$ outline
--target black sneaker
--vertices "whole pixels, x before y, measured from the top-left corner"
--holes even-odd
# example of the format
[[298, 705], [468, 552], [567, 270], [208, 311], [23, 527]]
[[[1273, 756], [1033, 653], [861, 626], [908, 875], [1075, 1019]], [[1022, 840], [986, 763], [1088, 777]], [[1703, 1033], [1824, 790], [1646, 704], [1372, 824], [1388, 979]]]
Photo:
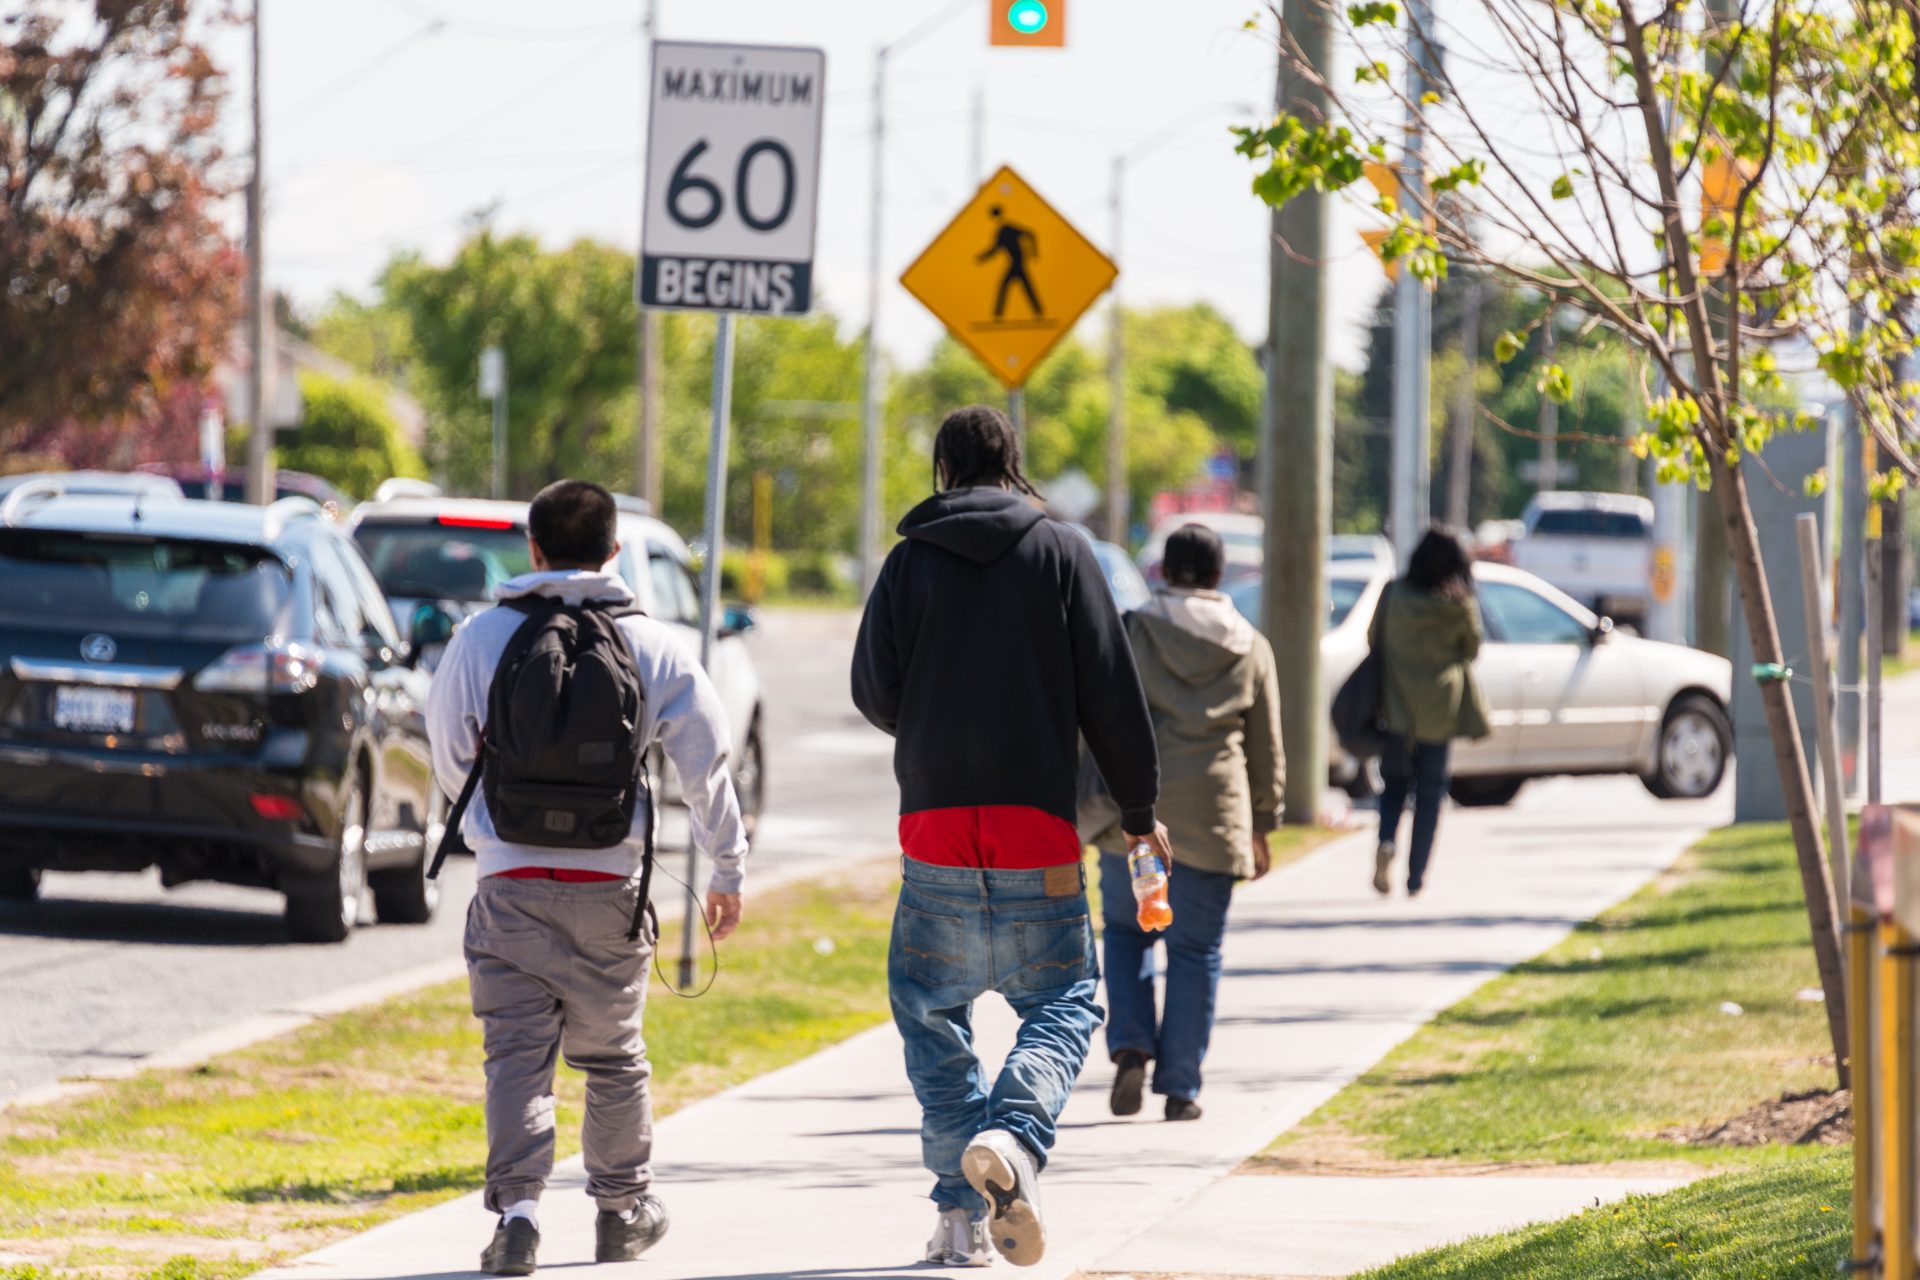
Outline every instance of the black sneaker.
[[534, 1223], [524, 1218], [503, 1219], [497, 1227], [491, 1242], [482, 1253], [480, 1269], [487, 1274], [501, 1276], [528, 1276], [535, 1272], [537, 1265], [536, 1258], [540, 1235]]
[[1203, 1112], [1196, 1100], [1170, 1097], [1166, 1100], [1165, 1119], [1172, 1122], [1193, 1121], [1200, 1119]]
[[1112, 1114], [1118, 1117], [1131, 1116], [1140, 1113], [1148, 1059], [1143, 1053], [1131, 1050], [1123, 1050], [1114, 1058], [1117, 1072], [1110, 1094], [1110, 1107]]
[[646, 1195], [639, 1200], [632, 1219], [605, 1209], [598, 1213], [595, 1224], [596, 1262], [604, 1263], [636, 1260], [663, 1237], [669, 1228], [669, 1217], [663, 1203], [656, 1196]]

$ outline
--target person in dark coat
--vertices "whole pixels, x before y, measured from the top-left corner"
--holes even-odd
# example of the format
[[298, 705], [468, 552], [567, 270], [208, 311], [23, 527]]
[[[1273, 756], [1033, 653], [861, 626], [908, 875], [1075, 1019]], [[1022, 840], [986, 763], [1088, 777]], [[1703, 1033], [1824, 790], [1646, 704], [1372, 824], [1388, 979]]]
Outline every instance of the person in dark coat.
[[[852, 666], [852, 699], [870, 722], [895, 737], [904, 879], [890, 947], [889, 988], [910, 1080], [923, 1110], [922, 1146], [939, 1218], [926, 1258], [948, 1266], [989, 1264], [993, 1247], [1017, 1266], [1039, 1262], [1046, 1244], [1036, 1180], [1056, 1137], [1055, 1127], [1102, 1019], [1077, 817], [1079, 740], [1084, 737], [1120, 808], [1124, 831], [1167, 852], [1166, 834], [1154, 818], [1159, 778], [1154, 732], [1125, 631], [1092, 548], [1084, 536], [1036, 510], [1011, 425], [999, 411], [977, 406], [950, 413], [934, 441], [936, 492], [906, 516], [866, 606]], [[1019, 1035], [997, 1078], [987, 1083], [972, 1044], [971, 1003], [991, 990], [1003, 995], [1022, 1019]]]

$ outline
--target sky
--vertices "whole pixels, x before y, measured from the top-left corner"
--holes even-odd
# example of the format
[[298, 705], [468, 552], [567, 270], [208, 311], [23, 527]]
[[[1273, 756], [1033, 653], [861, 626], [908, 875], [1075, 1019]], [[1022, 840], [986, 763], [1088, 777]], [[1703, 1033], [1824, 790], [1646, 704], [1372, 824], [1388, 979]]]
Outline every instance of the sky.
[[[656, 0], [660, 38], [814, 45], [826, 50], [828, 71], [815, 298], [855, 333], [865, 322], [874, 49], [949, 14], [890, 61], [881, 345], [899, 361], [918, 362], [939, 335], [939, 324], [896, 284], [901, 272], [998, 164], [1009, 163], [1099, 247], [1113, 249], [1110, 178], [1113, 157], [1159, 136], [1160, 142], [1129, 160], [1119, 284], [1128, 305], [1209, 301], [1251, 342], [1266, 332], [1267, 210], [1249, 193], [1250, 165], [1233, 152], [1227, 125], [1268, 115], [1276, 59], [1269, 38], [1243, 29], [1259, 0], [1068, 0], [1066, 50], [988, 49], [985, 0]], [[640, 0], [263, 0], [269, 283], [311, 309], [339, 290], [364, 296], [394, 250], [446, 257], [481, 210], [492, 207], [497, 230], [531, 232], [556, 245], [584, 235], [631, 250], [638, 242], [645, 73]], [[1357, 233], [1363, 214], [1335, 206], [1332, 337], [1336, 361], [1358, 367], [1364, 322], [1385, 280]], [[215, 43], [235, 79], [230, 138], [237, 152], [247, 145], [245, 32], [224, 32]], [[973, 172], [974, 95], [984, 99], [983, 173]]]

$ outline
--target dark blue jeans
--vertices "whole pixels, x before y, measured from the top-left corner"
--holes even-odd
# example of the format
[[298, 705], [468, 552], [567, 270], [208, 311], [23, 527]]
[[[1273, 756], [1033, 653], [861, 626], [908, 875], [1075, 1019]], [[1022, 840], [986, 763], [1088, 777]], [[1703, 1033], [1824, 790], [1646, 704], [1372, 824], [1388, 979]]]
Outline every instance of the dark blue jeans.
[[1384, 752], [1380, 760], [1384, 784], [1380, 798], [1379, 841], [1393, 843], [1411, 789], [1414, 807], [1408, 874], [1409, 889], [1417, 890], [1422, 886], [1436, 836], [1440, 805], [1449, 785], [1449, 742], [1412, 742], [1402, 739]]
[[[1174, 921], [1164, 933], [1147, 933], [1139, 928], [1126, 858], [1103, 853], [1101, 863], [1104, 929], [1104, 965], [1111, 1011], [1106, 1034], [1110, 1056], [1133, 1050], [1154, 1060], [1153, 1092], [1190, 1101], [1198, 1096], [1202, 1082], [1201, 1067], [1209, 1045], [1222, 966], [1222, 945], [1235, 878], [1176, 864], [1169, 882]], [[1156, 1015], [1154, 983], [1154, 949], [1163, 938], [1167, 949], [1164, 1012]]]
[[[904, 1043], [908, 1077], [924, 1113], [921, 1132], [924, 1164], [937, 1177], [932, 1198], [940, 1208], [963, 1208], [978, 1213], [987, 1207], [961, 1173], [961, 1156], [968, 1142], [987, 1129], [1006, 1129], [1022, 1141], [1042, 1168], [1055, 1139], [1057, 1118], [1070, 1096], [1104, 1012], [1096, 1002], [1098, 979], [1084, 872], [1076, 867], [1042, 871], [947, 868], [903, 859], [903, 884], [890, 945], [889, 981], [892, 1010]], [[1022, 1019], [1016, 1042], [990, 1090], [973, 1047], [972, 1002], [988, 992], [1000, 992]], [[1071, 891], [1058, 893], [1064, 874]], [[1057, 895], [1047, 893], [1049, 876]]]

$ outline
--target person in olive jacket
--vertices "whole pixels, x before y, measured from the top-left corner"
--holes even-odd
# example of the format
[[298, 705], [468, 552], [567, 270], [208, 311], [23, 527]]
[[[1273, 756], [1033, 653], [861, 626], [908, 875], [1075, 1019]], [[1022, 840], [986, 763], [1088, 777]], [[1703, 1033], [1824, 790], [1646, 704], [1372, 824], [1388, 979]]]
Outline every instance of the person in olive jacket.
[[1414, 550], [1406, 575], [1385, 589], [1370, 626], [1370, 643], [1383, 656], [1382, 711], [1384, 724], [1395, 740], [1380, 757], [1383, 780], [1373, 886], [1380, 894], [1388, 894], [1398, 827], [1411, 790], [1414, 807], [1407, 881], [1408, 896], [1417, 896], [1423, 887], [1436, 834], [1441, 801], [1449, 786], [1449, 745], [1454, 738], [1481, 739], [1489, 735], [1487, 711], [1472, 668], [1484, 635], [1474, 593], [1470, 558], [1459, 539], [1444, 528], [1431, 529]]
[[[1117, 1070], [1109, 1101], [1116, 1116], [1139, 1112], [1149, 1062], [1168, 1120], [1198, 1120], [1201, 1073], [1214, 1018], [1228, 910], [1236, 881], [1263, 876], [1271, 865], [1267, 839], [1282, 815], [1284, 779], [1276, 666], [1271, 647], [1217, 588], [1226, 560], [1221, 538], [1205, 526], [1191, 523], [1173, 532], [1166, 544], [1163, 573], [1169, 585], [1127, 618], [1127, 631], [1154, 725], [1161, 775], [1157, 814], [1169, 831], [1175, 866], [1169, 880], [1174, 922], [1163, 935], [1139, 929], [1126, 857], [1129, 842], [1116, 827], [1100, 835], [1105, 969], [1110, 1011], [1105, 1037]], [[1153, 977], [1155, 944], [1164, 937], [1167, 953], [1164, 1010], [1156, 1015]]]

